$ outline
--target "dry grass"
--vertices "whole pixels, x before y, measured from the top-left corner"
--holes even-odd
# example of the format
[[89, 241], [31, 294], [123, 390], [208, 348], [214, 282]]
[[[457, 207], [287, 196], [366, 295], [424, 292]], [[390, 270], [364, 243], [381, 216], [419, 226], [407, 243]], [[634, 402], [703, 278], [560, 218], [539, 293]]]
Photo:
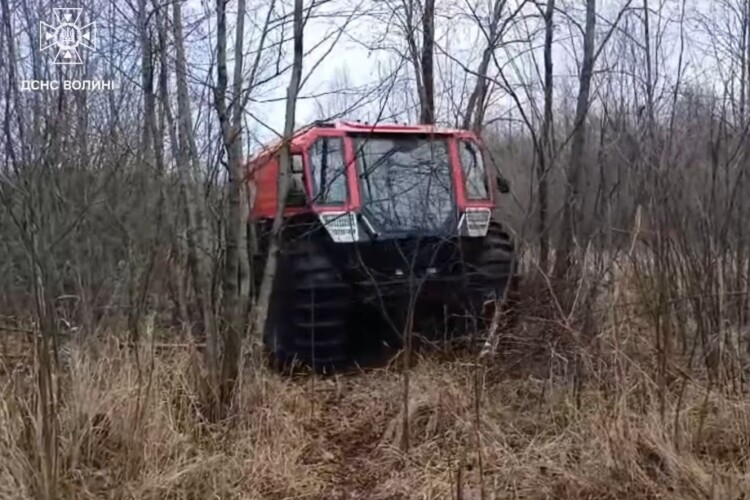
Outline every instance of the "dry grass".
[[[487, 498], [737, 498], [750, 487], [746, 463], [750, 442], [750, 403], [713, 393], [696, 383], [688, 383], [679, 418], [675, 421], [676, 390], [670, 391], [667, 415], [662, 420], [653, 383], [640, 366], [627, 367], [616, 390], [607, 390], [593, 378], [577, 396], [571, 384], [562, 379], [512, 376], [495, 367], [485, 371], [465, 360], [422, 359], [412, 374], [411, 449], [406, 456], [399, 451], [401, 375], [390, 370], [336, 378], [293, 381], [268, 373], [245, 373], [234, 421], [213, 428], [200, 420], [192, 398], [191, 360], [186, 352], [161, 355], [141, 377], [140, 405], [137, 368], [131, 355], [107, 345], [96, 355], [74, 350], [61, 384], [62, 402], [58, 415], [60, 442], [60, 498], [455, 498], [458, 490], [465, 499], [479, 498], [483, 486]], [[4, 375], [0, 420], [0, 498], [36, 498], [39, 480], [34, 466], [38, 450], [34, 406], [35, 393], [29, 375], [21, 371]], [[481, 397], [478, 422], [475, 401], [478, 387]]]
[[[750, 401], [734, 392], [705, 384], [699, 372], [688, 376], [673, 359], [665, 382], [660, 384], [648, 324], [619, 314], [616, 321], [609, 320], [581, 356], [583, 371], [574, 371], [570, 347], [559, 332], [525, 321], [514, 338], [504, 337], [500, 354], [490, 367], [476, 366], [473, 355], [464, 354], [445, 359], [435, 354], [421, 358], [411, 372], [410, 451], [400, 451], [402, 375], [395, 370], [377, 370], [331, 378], [285, 378], [264, 370], [244, 370], [232, 421], [210, 426], [199, 417], [194, 358], [188, 348], [150, 355], [145, 349], [140, 353], [140, 375], [133, 353], [104, 340], [92, 348], [74, 348], [58, 380], [60, 402], [56, 420], [59, 434], [57, 491], [59, 498], [179, 499], [242, 498], [396, 499], [429, 498], [631, 499], [652, 498], [693, 499], [741, 499], [750, 491]], [[24, 499], [40, 497], [39, 457], [41, 450], [33, 369], [6, 352], [0, 369], [0, 498]]]

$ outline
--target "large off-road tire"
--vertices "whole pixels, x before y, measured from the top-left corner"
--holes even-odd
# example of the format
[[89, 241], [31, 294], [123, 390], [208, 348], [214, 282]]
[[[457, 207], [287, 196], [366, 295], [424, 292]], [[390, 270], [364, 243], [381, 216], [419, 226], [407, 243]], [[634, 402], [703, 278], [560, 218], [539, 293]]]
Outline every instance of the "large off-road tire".
[[341, 280], [336, 268], [315, 241], [309, 237], [286, 242], [279, 258], [264, 339], [266, 345], [278, 367], [286, 369], [299, 364], [310, 368], [319, 373], [327, 373], [343, 368], [350, 362], [349, 339], [347, 328], [351, 303], [351, 292], [348, 285]]
[[[518, 265], [516, 251], [511, 237], [500, 223], [494, 221], [490, 223], [487, 235], [483, 239], [481, 248], [474, 267], [474, 278], [482, 291], [481, 297], [475, 297], [475, 310], [491, 300], [502, 301], [501, 306], [504, 311], [505, 325], [512, 324], [517, 317], [518, 289]], [[483, 317], [484, 323], [488, 322], [490, 317]]]

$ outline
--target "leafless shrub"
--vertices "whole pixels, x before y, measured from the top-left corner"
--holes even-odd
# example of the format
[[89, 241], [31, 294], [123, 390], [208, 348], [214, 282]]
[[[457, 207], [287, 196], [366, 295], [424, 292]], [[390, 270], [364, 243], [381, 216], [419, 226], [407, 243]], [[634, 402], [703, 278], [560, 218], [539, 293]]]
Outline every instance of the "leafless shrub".
[[[193, 9], [189, 4], [142, 0], [124, 5], [102, 0], [82, 2], [102, 27], [101, 42], [80, 67], [60, 67], [36, 49], [49, 5], [19, 0], [0, 0], [0, 339], [17, 345], [0, 353], [0, 496], [12, 498], [95, 498], [113, 490], [122, 497], [328, 496], [345, 492], [374, 497], [501, 496], [731, 498], [748, 488], [746, 378], [750, 364], [748, 206], [750, 5], [744, 0], [692, 4], [683, 0], [445, 2], [294, 2], [225, 2]], [[321, 119], [355, 112], [378, 121], [405, 120], [471, 128], [483, 134], [495, 166], [513, 185], [495, 213], [517, 236], [524, 278], [519, 324], [498, 330], [497, 353], [483, 364], [472, 358], [417, 360], [407, 348], [400, 370], [366, 373], [356, 379], [316, 380], [311, 389], [266, 373], [255, 358], [244, 365], [243, 349], [255, 346], [267, 303], [252, 303], [243, 158], [250, 155], [261, 129], [274, 131], [255, 111], [291, 69], [284, 138], [304, 117], [296, 103], [314, 98]], [[378, 56], [378, 81], [362, 83], [352, 70], [340, 69], [340, 83], [321, 93], [304, 84], [343, 38]], [[116, 78], [112, 91], [23, 91], [22, 81]], [[319, 41], [306, 24], [322, 17], [335, 25]]]

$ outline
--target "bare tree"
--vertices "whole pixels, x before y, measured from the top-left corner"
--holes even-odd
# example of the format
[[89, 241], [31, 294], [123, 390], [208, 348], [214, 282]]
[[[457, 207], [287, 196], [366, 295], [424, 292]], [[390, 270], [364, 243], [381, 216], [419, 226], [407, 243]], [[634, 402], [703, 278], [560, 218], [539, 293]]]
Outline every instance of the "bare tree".
[[580, 184], [585, 162], [585, 150], [587, 135], [587, 118], [589, 113], [591, 86], [595, 63], [622, 17], [629, 7], [632, 0], [629, 0], [621, 10], [597, 49], [596, 44], [596, 0], [587, 0], [583, 38], [582, 60], [578, 81], [579, 88], [576, 103], [569, 157], [566, 173], [566, 191], [562, 217], [560, 240], [557, 247], [553, 274], [560, 283], [565, 277], [571, 278], [570, 272], [574, 270], [574, 254], [577, 225], [583, 216], [580, 195], [581, 188]]
[[291, 165], [290, 142], [294, 133], [297, 100], [302, 81], [302, 76], [304, 49], [303, 39], [304, 29], [303, 4], [302, 0], [295, 0], [293, 16], [293, 57], [292, 70], [286, 94], [286, 101], [285, 122], [279, 161], [279, 174], [277, 206], [270, 237], [269, 248], [255, 310], [254, 315], [255, 324], [254, 329], [257, 335], [261, 335], [265, 328], [271, 294], [274, 283], [281, 241], [281, 232], [283, 225], [283, 217], [290, 179]]
[[218, 368], [217, 364], [218, 346], [217, 326], [214, 314], [213, 300], [210, 295], [211, 286], [209, 257], [207, 252], [210, 247], [204, 196], [198, 189], [200, 185], [196, 177], [200, 171], [198, 153], [195, 142], [192, 113], [187, 83], [187, 68], [184, 44], [182, 12], [182, 6], [178, 2], [173, 5], [173, 32], [176, 55], [175, 69], [177, 92], [177, 128], [178, 134], [173, 140], [177, 139], [176, 150], [176, 160], [179, 171], [186, 214], [189, 263], [193, 280], [193, 286], [201, 317], [202, 327], [207, 343], [207, 361], [209, 372], [209, 384], [211, 392], [218, 389]]
[[223, 346], [221, 376], [221, 399], [224, 405], [229, 403], [238, 373], [242, 338], [247, 328], [250, 287], [250, 271], [247, 238], [247, 221], [248, 203], [246, 178], [242, 161], [242, 122], [243, 112], [241, 95], [243, 78], [243, 67], [245, 0], [239, 0], [237, 4], [237, 22], [234, 46], [234, 71], [232, 89], [232, 103], [228, 107], [227, 100], [228, 81], [227, 72], [227, 0], [217, 0], [217, 70], [218, 78], [214, 96], [227, 161], [229, 198], [225, 238], [225, 258], [223, 280], [223, 299], [224, 307]]
[[538, 160], [537, 181], [538, 211], [538, 228], [540, 247], [539, 267], [546, 273], [549, 267], [549, 239], [547, 223], [548, 201], [548, 173], [553, 167], [554, 156], [553, 133], [552, 129], [553, 121], [553, 105], [554, 81], [552, 49], [554, 33], [554, 22], [555, 0], [547, 0], [544, 16], [545, 26], [544, 49], [544, 112], [542, 128], [540, 135], [541, 149]]
[[422, 74], [421, 76], [422, 88], [420, 92], [420, 105], [421, 109], [420, 116], [420, 122], [426, 124], [433, 124], [435, 121], [435, 110], [434, 59], [434, 53], [435, 31], [434, 25], [435, 21], [435, 0], [425, 0], [424, 3], [422, 17], [422, 32], [423, 36], [421, 54], [421, 61], [420, 66]]
[[581, 216], [581, 212], [579, 208], [579, 183], [584, 161], [584, 150], [586, 139], [586, 121], [589, 109], [590, 90], [595, 60], [594, 56], [595, 46], [596, 20], [596, 0], [587, 0], [586, 7], [586, 16], [583, 46], [583, 59], [579, 76], [579, 88], [574, 121], [574, 127], [567, 171], [566, 197], [564, 207], [561, 238], [558, 247], [554, 273], [556, 278], [560, 280], [567, 274], [573, 265], [574, 237], [575, 220]]
[[486, 42], [482, 57], [474, 74], [476, 78], [474, 88], [468, 100], [464, 117], [463, 128], [480, 132], [483, 128], [486, 111], [488, 104], [488, 92], [492, 79], [488, 78], [490, 64], [495, 54], [502, 42], [502, 37], [510, 23], [519, 15], [526, 4], [526, 0], [522, 1], [503, 20], [503, 15], [506, 10], [507, 0], [495, 0], [492, 4], [492, 10], [486, 27], [483, 22], [477, 6], [469, 4], [470, 14]]

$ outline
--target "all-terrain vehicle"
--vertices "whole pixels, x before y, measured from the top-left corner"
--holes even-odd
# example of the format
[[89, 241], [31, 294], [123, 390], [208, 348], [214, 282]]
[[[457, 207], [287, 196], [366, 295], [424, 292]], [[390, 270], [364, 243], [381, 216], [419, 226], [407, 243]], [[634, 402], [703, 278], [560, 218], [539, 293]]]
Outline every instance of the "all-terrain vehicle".
[[[285, 207], [280, 256], [269, 307], [264, 343], [275, 359], [285, 365], [296, 360], [318, 370], [335, 369], [353, 362], [356, 352], [368, 339], [387, 333], [397, 341], [407, 326], [423, 334], [431, 330], [438, 338], [481, 329], [488, 304], [494, 304], [514, 287], [516, 268], [513, 242], [504, 227], [493, 217], [496, 186], [507, 193], [507, 185], [497, 177], [478, 137], [470, 131], [438, 129], [430, 126], [376, 125], [353, 122], [317, 123], [296, 133], [289, 144], [292, 157], [291, 181]], [[277, 208], [280, 143], [264, 150], [247, 165], [252, 189], [250, 219], [257, 231], [253, 276], [261, 277], [273, 221]]]

